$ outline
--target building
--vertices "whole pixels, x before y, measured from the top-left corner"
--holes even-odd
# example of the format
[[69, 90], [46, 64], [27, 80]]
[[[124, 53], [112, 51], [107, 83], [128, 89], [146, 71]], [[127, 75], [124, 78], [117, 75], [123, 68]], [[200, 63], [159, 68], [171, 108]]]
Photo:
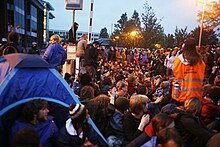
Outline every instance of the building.
[[43, 4], [45, 8], [44, 9], [44, 19], [43, 34], [43, 42], [45, 43], [49, 41], [49, 19], [52, 19], [56, 17], [49, 11], [54, 11], [54, 9], [49, 2], [43, 1]]
[[[50, 29], [49, 32], [49, 36], [53, 35], [54, 34], [59, 34], [62, 39], [62, 41], [66, 42], [68, 39], [68, 30], [60, 30]], [[88, 34], [88, 32], [82, 31], [77, 31], [76, 34], [76, 40], [78, 41], [81, 36], [83, 35], [81, 34]], [[101, 34], [93, 32], [92, 35], [92, 41], [96, 41], [99, 39], [99, 35]]]
[[[24, 47], [29, 47], [33, 41], [37, 42], [39, 46], [43, 46], [43, 41], [44, 15], [44, 8], [45, 10], [44, 2], [41, 0], [1, 0], [0, 11], [1, 16], [0, 27], [0, 38], [7, 38], [8, 33], [12, 31], [16, 31], [16, 32], [20, 33], [21, 39], [21, 45]], [[51, 10], [51, 8], [46, 7], [47, 10]], [[51, 17], [47, 17], [48, 20]], [[48, 7], [48, 2], [47, 5]]]

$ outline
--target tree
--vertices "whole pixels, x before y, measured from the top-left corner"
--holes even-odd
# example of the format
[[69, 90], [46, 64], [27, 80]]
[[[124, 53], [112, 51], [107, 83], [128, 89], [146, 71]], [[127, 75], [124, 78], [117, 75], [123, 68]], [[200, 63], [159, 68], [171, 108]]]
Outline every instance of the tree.
[[187, 39], [190, 35], [191, 34], [187, 32], [187, 27], [186, 27], [183, 29], [179, 29], [176, 27], [174, 35], [175, 35], [175, 46], [179, 46], [180, 47], [186, 38]]
[[[201, 45], [216, 45], [218, 42], [217, 36], [214, 30], [210, 30], [210, 29], [208, 30], [203, 30], [202, 35]], [[192, 30], [190, 35], [195, 38], [198, 42], [197, 43], [198, 45], [199, 39], [200, 28], [198, 25], [198, 27], [193, 30]]]
[[125, 14], [122, 14], [120, 19], [116, 22], [118, 23], [114, 25], [114, 30], [111, 36], [111, 41], [112, 45], [122, 46], [126, 45], [126, 36], [124, 34], [125, 29], [126, 25], [126, 24], [128, 21], [127, 13], [123, 13]]
[[165, 47], [168, 48], [173, 48], [175, 44], [175, 39], [173, 34], [167, 34], [169, 35], [165, 35]]
[[[118, 23], [114, 25], [115, 27], [114, 31], [111, 37], [112, 43], [112, 45], [114, 45], [126, 47], [130, 48], [133, 47], [135, 41], [137, 46], [139, 45], [138, 41], [138, 37], [141, 36], [141, 24], [138, 12], [134, 10], [134, 12], [131, 18], [129, 20], [127, 14], [127, 13], [122, 14], [120, 19], [116, 22]], [[131, 36], [131, 32], [133, 31], [137, 31], [138, 32], [136, 36]]]
[[107, 28], [105, 27], [101, 29], [99, 38], [109, 38], [109, 33], [108, 35]]
[[130, 47], [141, 47], [140, 40], [142, 36], [141, 33], [141, 23], [138, 12], [135, 9], [131, 17], [126, 24], [126, 26], [124, 32], [126, 34], [127, 38], [127, 45]]
[[[216, 2], [213, 2], [212, 5], [208, 5], [207, 4], [206, 9], [204, 13], [204, 18], [203, 25], [204, 23], [204, 28], [210, 30], [215, 30], [220, 31], [220, 1]], [[202, 18], [202, 12], [201, 10], [198, 14], [198, 21], [201, 22]], [[220, 33], [218, 33], [218, 36], [220, 36]]]
[[145, 48], [149, 47], [153, 47], [155, 44], [159, 44], [163, 45], [164, 43], [164, 30], [160, 23], [161, 20], [157, 21], [159, 20], [157, 19], [154, 11], [152, 7], [148, 5], [147, 1], [144, 6], [145, 11], [146, 12], [142, 14], [143, 30], [142, 28], [143, 40], [144, 40], [143, 44]]
[[135, 10], [134, 10], [133, 14], [130, 20], [128, 21], [133, 24], [135, 28], [133, 29], [136, 30], [141, 30], [141, 22], [139, 17], [139, 13]]
[[117, 24], [115, 24], [115, 28], [114, 32], [120, 34], [121, 32], [122, 34], [125, 28], [126, 24], [128, 21], [127, 13], [123, 13], [125, 14], [122, 14], [121, 18], [117, 21]]

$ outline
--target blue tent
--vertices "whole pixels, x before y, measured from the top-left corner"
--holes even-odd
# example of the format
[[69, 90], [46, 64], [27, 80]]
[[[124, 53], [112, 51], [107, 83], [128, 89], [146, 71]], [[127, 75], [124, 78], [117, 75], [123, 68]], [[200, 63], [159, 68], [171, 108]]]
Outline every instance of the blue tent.
[[[13, 121], [9, 117], [16, 115], [17, 108], [23, 104], [34, 99], [44, 99], [51, 103], [56, 104], [53, 107], [52, 112], [57, 112], [62, 116], [61, 122], [65, 121], [67, 113], [68, 112], [66, 108], [68, 108], [69, 104], [74, 103], [80, 103], [80, 102], [72, 90], [66, 82], [62, 77], [55, 69], [50, 67], [47, 62], [43, 63], [45, 61], [35, 55], [14, 54], [12, 55], [7, 55], [4, 57], [11, 66], [14, 65], [14, 67], [7, 75], [3, 81], [0, 86], [0, 130], [1, 132], [0, 139], [1, 142], [4, 138], [4, 133], [8, 132], [7, 128], [8, 122]], [[88, 120], [98, 134], [102, 137], [102, 139], [106, 142], [105, 138], [102, 135], [94, 124], [91, 119]], [[26, 58], [34, 58], [31, 61]], [[17, 57], [21, 55], [23, 57]], [[15, 60], [10, 60], [9, 58], [13, 59]], [[60, 111], [63, 109], [65, 111]], [[65, 114], [60, 114], [62, 112]], [[56, 113], [53, 115], [57, 115]], [[41, 63], [38, 65], [36, 64]], [[5, 69], [0, 69], [1, 70]]]

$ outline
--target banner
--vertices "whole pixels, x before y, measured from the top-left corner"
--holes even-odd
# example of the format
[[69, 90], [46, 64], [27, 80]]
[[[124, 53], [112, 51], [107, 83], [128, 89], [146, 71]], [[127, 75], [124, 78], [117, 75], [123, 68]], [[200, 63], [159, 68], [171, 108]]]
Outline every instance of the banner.
[[83, 6], [83, 0], [66, 0], [65, 7], [65, 9], [70, 10], [82, 10]]

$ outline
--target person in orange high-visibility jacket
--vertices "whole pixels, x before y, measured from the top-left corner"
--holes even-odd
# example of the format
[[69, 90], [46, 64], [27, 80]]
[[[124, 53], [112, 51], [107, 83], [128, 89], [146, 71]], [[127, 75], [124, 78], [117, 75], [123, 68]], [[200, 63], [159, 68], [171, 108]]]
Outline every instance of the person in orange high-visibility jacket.
[[[203, 84], [205, 69], [205, 64], [200, 56], [197, 52], [196, 47], [196, 40], [193, 38], [188, 38], [183, 45], [183, 52], [175, 59], [173, 68], [175, 79], [175, 84], [173, 84], [172, 92], [172, 96], [173, 100], [177, 102], [184, 103], [186, 99], [193, 97], [202, 98], [203, 94]], [[175, 87], [178, 86], [180, 87]]]

